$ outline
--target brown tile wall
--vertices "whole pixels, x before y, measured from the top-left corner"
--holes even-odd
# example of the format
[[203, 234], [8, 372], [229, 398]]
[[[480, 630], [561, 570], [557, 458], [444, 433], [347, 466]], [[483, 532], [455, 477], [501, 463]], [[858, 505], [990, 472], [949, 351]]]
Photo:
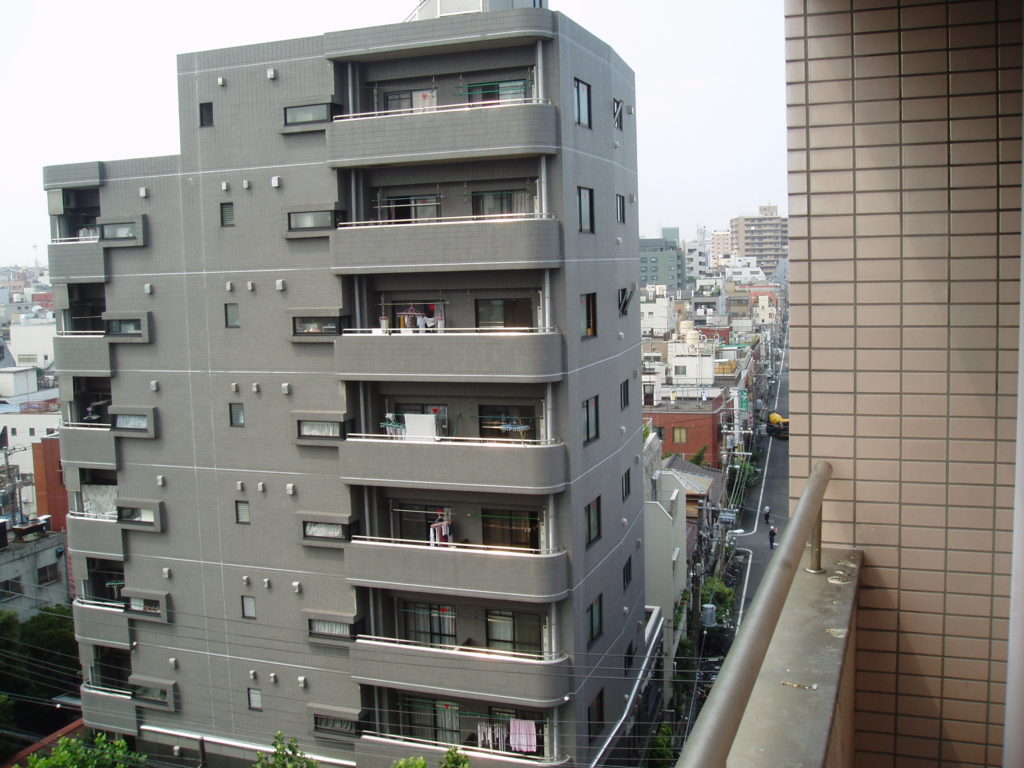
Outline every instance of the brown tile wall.
[[1001, 766], [1011, 516], [1014, 473], [1021, 175], [1021, 0], [904, 1], [878, 0], [786, 0], [791, 260], [791, 487], [798, 496], [814, 460], [827, 459], [835, 466], [824, 509], [827, 540], [864, 549], [866, 557], [857, 671], [857, 745], [859, 766]]

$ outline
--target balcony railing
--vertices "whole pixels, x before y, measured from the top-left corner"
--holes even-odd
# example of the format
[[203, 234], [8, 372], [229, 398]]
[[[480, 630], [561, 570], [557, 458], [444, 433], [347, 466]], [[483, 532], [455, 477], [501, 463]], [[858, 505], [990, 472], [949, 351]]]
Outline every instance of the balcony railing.
[[100, 331], [66, 330], [57, 331], [57, 337], [102, 337], [106, 335], [105, 331]]
[[334, 123], [350, 120], [386, 117], [405, 115], [468, 110], [490, 109], [531, 104], [551, 104], [550, 100], [537, 98], [523, 97], [505, 99], [429, 106], [430, 107], [405, 108], [338, 115], [333, 118]]
[[[675, 768], [724, 768], [730, 755], [744, 763], [758, 764], [757, 753], [763, 761], [766, 742], [770, 740], [773, 765], [824, 765], [832, 750], [842, 751], [852, 738], [852, 712], [842, 714], [852, 691], [844, 689], [844, 664], [852, 664], [851, 630], [855, 627], [856, 591], [860, 554], [846, 549], [830, 564], [830, 576], [822, 569], [821, 506], [833, 469], [828, 462], [816, 463], [780, 544], [773, 555], [753, 603], [687, 741]], [[805, 573], [796, 573], [807, 548]], [[771, 737], [785, 729], [785, 739]]]
[[[424, 443], [467, 445], [534, 446], [550, 446], [562, 444], [559, 439], [535, 439], [487, 437], [482, 436], [471, 437], [436, 436], [432, 437], [402, 434], [389, 435], [381, 434], [352, 433], [347, 436], [348, 441], [376, 442]], [[518, 427], [524, 425], [509, 425]]]
[[568, 658], [567, 654], [563, 652], [551, 652], [529, 653], [472, 645], [457, 645], [429, 643], [399, 638], [375, 636], [362, 634], [358, 637], [360, 642], [371, 642], [382, 645], [401, 646], [441, 652], [450, 652], [487, 658], [502, 657], [530, 663], [562, 662]]
[[466, 328], [441, 326], [422, 328], [382, 328], [378, 327], [370, 328], [342, 329], [341, 335], [406, 335], [429, 334], [457, 334], [503, 336], [546, 333], [557, 333], [559, 329], [552, 327], [502, 327], [490, 328], [470, 327]]
[[564, 551], [563, 547], [543, 548], [527, 548], [454, 542], [435, 542], [383, 537], [357, 535], [352, 537], [353, 541], [361, 541], [377, 544], [389, 544], [398, 547], [404, 547], [448, 549], [459, 549], [464, 551], [483, 552], [501, 556], [544, 555], [558, 554]]
[[451, 216], [423, 217], [414, 219], [392, 220], [373, 219], [340, 223], [337, 228], [341, 230], [356, 227], [411, 226], [445, 224], [478, 223], [535, 220], [551, 220], [555, 218], [554, 214], [529, 212], [527, 213], [509, 213], [457, 216]]
[[101, 692], [106, 694], [122, 696], [129, 698], [133, 698], [133, 694], [127, 684], [117, 680], [110, 680], [109, 678], [98, 665], [94, 665], [89, 668], [89, 673], [83, 684], [95, 691]]
[[125, 602], [120, 600], [81, 596], [75, 596], [74, 605], [91, 608], [101, 609], [121, 613], [125, 613]]
[[457, 747], [471, 757], [476, 756], [487, 756], [499, 762], [503, 758], [519, 763], [527, 762], [542, 765], [558, 765], [568, 763], [570, 756], [564, 755], [551, 757], [543, 756], [534, 756], [517, 752], [508, 751], [504, 752], [487, 748], [439, 741], [421, 739], [397, 734], [390, 734], [385, 732], [363, 731], [363, 740], [405, 744], [413, 746], [420, 745], [446, 750], [452, 747]]
[[83, 243], [94, 243], [100, 240], [98, 227], [95, 234], [88, 234], [72, 237], [66, 237], [52, 238], [49, 243], [53, 245]]

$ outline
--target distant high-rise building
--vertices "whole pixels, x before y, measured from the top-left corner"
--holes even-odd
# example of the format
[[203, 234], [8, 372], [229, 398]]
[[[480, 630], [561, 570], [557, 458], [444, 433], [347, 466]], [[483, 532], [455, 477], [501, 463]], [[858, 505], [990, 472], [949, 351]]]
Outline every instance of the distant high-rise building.
[[728, 230], [715, 230], [711, 233], [709, 245], [710, 263], [712, 267], [718, 267], [722, 258], [732, 253], [732, 243], [731, 232]]
[[760, 206], [757, 216], [742, 216], [732, 219], [730, 235], [733, 256], [756, 258], [758, 265], [769, 277], [773, 275], [779, 262], [788, 257], [788, 218], [779, 216], [777, 206], [767, 205]]

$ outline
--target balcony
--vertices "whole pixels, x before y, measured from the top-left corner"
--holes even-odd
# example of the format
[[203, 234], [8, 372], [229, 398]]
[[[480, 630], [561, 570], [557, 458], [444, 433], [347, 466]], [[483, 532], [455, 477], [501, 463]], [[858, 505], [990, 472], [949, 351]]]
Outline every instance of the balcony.
[[[823, 462], [816, 465], [739, 633], [696, 722], [676, 768], [711, 768], [764, 765], [766, 745], [770, 745], [772, 765], [853, 765], [853, 705], [858, 594], [861, 553], [855, 550], [821, 550], [820, 509], [832, 468]], [[785, 739], [777, 738], [784, 729]]]
[[130, 641], [128, 619], [124, 612], [124, 604], [122, 600], [114, 600], [110, 598], [77, 596], [72, 604], [76, 636], [81, 640], [86, 639], [91, 642], [127, 649]]
[[116, 559], [124, 557], [124, 549], [121, 530], [115, 521], [116, 512], [112, 511], [109, 517], [87, 517], [80, 512], [72, 511], [69, 515], [67, 522], [69, 542], [71, 549], [77, 552], [87, 552], [93, 555], [105, 555]]
[[107, 338], [104, 333], [91, 331], [85, 332], [65, 331], [54, 338], [54, 351], [55, 365], [59, 374], [76, 376], [107, 377], [111, 376], [110, 357]]
[[356, 536], [345, 551], [346, 577], [351, 584], [378, 588], [411, 589], [436, 595], [487, 596], [491, 599], [512, 600], [531, 603], [551, 602], [563, 599], [568, 593], [568, 564], [566, 552], [559, 550], [516, 550], [504, 547], [451, 543], [436, 545], [418, 541]]
[[512, 438], [470, 438], [446, 437], [407, 439], [403, 436], [353, 434], [339, 444], [340, 479], [343, 483], [375, 486], [476, 491], [538, 495], [561, 492], [566, 487], [566, 453], [564, 443], [548, 440], [519, 440]]
[[369, 685], [378, 685], [421, 693], [480, 697], [487, 700], [522, 707], [549, 709], [561, 705], [571, 689], [571, 669], [566, 654], [528, 654], [491, 650], [469, 646], [448, 646], [417, 643], [413, 641], [362, 635], [355, 643], [350, 654], [353, 681]]
[[558, 132], [557, 109], [545, 101], [529, 97], [491, 102], [441, 105], [420, 109], [405, 109], [337, 116], [327, 127], [328, 162], [332, 167], [341, 168], [523, 157], [556, 154]]
[[515, 328], [498, 330], [472, 328], [447, 328], [425, 333], [413, 333], [414, 329], [366, 329], [346, 330], [335, 341], [336, 369], [340, 378], [347, 380], [402, 380], [421, 379], [436, 382], [478, 382], [535, 383], [561, 380], [564, 374], [564, 366], [561, 335], [554, 329]]
[[63, 460], [81, 466], [116, 469], [116, 462], [114, 440], [109, 424], [89, 423], [65, 423], [60, 428], [61, 455]]
[[72, 237], [58, 238], [50, 242], [48, 253], [52, 283], [57, 284], [90, 283], [105, 283], [107, 279], [104, 263], [104, 251], [99, 239], [98, 227], [95, 236], [88, 234]]
[[562, 260], [559, 222], [549, 214], [506, 214], [493, 216], [464, 216], [429, 218], [403, 222], [367, 221], [346, 223], [331, 234], [330, 241], [332, 272], [338, 274], [398, 273], [558, 268]]
[[129, 689], [109, 688], [87, 681], [80, 688], [83, 716], [87, 726], [105, 730], [112, 730], [118, 733], [129, 734], [137, 734], [137, 723], [135, 702]]

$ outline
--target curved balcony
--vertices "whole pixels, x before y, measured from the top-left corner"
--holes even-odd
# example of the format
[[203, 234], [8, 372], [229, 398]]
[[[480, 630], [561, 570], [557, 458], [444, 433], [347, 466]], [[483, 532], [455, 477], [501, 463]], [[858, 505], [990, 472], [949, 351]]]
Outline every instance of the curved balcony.
[[54, 350], [55, 368], [59, 374], [94, 377], [109, 377], [111, 373], [110, 357], [107, 337], [103, 332], [85, 332], [63, 331], [54, 338]]
[[523, 157], [556, 154], [558, 127], [556, 107], [540, 99], [525, 98], [501, 101], [442, 105], [420, 109], [405, 109], [337, 116], [326, 128], [329, 166], [341, 168]]
[[538, 603], [562, 600], [568, 593], [568, 560], [564, 550], [537, 550], [453, 543], [434, 545], [422, 541], [356, 536], [345, 552], [346, 579], [351, 583], [362, 586], [424, 592], [435, 595], [443, 594]]
[[559, 221], [549, 214], [509, 214], [496, 216], [442, 217], [403, 222], [367, 221], [346, 223], [330, 234], [332, 272], [336, 274], [353, 274], [433, 272], [559, 268], [562, 261]]
[[566, 653], [530, 654], [491, 650], [479, 647], [424, 644], [408, 640], [361, 635], [351, 648], [350, 658], [353, 682], [438, 695], [470, 696], [521, 707], [553, 708], [564, 703], [564, 697], [570, 693], [571, 669]]
[[554, 441], [520, 440], [513, 438], [476, 438], [442, 437], [412, 440], [399, 436], [352, 434], [339, 445], [340, 480], [348, 484], [503, 493], [548, 494], [563, 491], [566, 485], [566, 451], [563, 443]]
[[85, 682], [80, 688], [83, 715], [86, 725], [96, 728], [130, 734], [137, 734], [137, 722], [135, 702], [130, 690], [118, 688], [111, 688], [89, 682]]
[[476, 382], [533, 383], [560, 380], [564, 374], [561, 334], [554, 329], [513, 328], [498, 330], [471, 328], [445, 328], [426, 333], [412, 333], [413, 329], [364, 329], [346, 330], [335, 341], [336, 370], [341, 379], [375, 381], [420, 379], [435, 382]]
[[87, 423], [65, 423], [60, 428], [61, 459], [81, 466], [97, 468], [116, 468], [116, 458], [114, 440], [109, 424]]

